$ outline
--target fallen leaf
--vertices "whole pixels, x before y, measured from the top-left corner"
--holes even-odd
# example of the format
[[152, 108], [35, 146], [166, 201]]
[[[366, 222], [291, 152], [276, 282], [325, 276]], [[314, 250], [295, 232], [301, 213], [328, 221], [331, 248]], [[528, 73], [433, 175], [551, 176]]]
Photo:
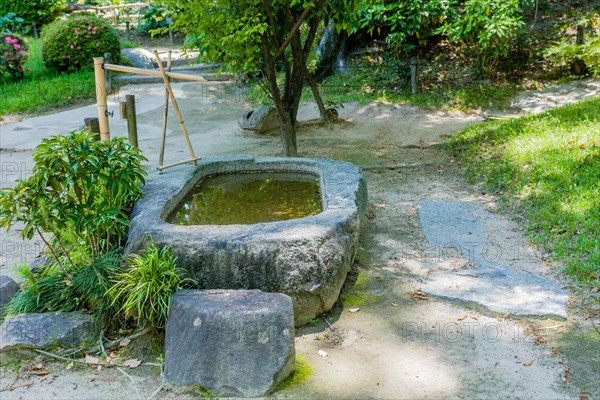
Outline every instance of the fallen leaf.
[[109, 354], [109, 358], [113, 359], [117, 357], [119, 355], [115, 352], [113, 351]]
[[40, 376], [44, 376], [49, 374], [49, 371], [45, 369], [37, 369], [36, 371], [36, 375]]
[[419, 289], [414, 289], [416, 290], [413, 290], [409, 293], [410, 295], [413, 299], [424, 300], [428, 300], [429, 298], [429, 296], [424, 292]]
[[512, 317], [513, 314], [509, 312], [509, 313], [504, 314], [503, 317], [503, 318], [507, 319]]
[[102, 369], [102, 365], [98, 365], [97, 368], [98, 371], [101, 371]]
[[323, 350], [319, 349], [318, 351], [318, 355], [320, 355], [322, 357], [327, 357], [328, 355], [328, 353]]
[[458, 319], [458, 321], [462, 321], [466, 319], [467, 317], [466, 313], [465, 315], [458, 317], [457, 321]]
[[529, 361], [524, 361], [523, 364], [524, 366], [528, 366], [527, 367], [532, 365], [533, 361], [534, 360], [527, 360]]
[[131, 368], [136, 368], [141, 364], [141, 360], [137, 359], [128, 359], [130, 360], [126, 360], [123, 364], [123, 366]]
[[74, 362], [70, 362], [66, 367], [66, 370], [69, 370], [73, 368], [74, 364]]
[[92, 363], [96, 364], [99, 363], [99, 358], [97, 357], [91, 356], [86, 354], [85, 361], [87, 363]]
[[399, 305], [395, 303], [392, 302], [391, 305], [395, 307], [399, 307]]
[[386, 208], [387, 206], [385, 204], [379, 203], [374, 203], [373, 206], [379, 208]]
[[45, 368], [43, 364], [41, 363], [36, 363], [31, 366], [31, 369], [35, 371], [37, 370], [41, 370]]
[[357, 307], [355, 308], [350, 308], [348, 311], [351, 313], [355, 313], [359, 311], [361, 309]]
[[119, 345], [120, 347], [124, 347], [130, 344], [131, 342], [131, 340], [127, 338], [125, 338], [121, 340]]

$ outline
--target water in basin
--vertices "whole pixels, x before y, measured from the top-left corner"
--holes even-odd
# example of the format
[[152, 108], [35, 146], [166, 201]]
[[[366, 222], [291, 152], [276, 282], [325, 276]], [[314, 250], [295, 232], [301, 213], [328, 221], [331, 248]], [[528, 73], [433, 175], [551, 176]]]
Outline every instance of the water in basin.
[[218, 175], [206, 178], [199, 182], [187, 195], [166, 220], [171, 223], [182, 225], [211, 225], [250, 224], [288, 220], [317, 214], [322, 211], [322, 203], [318, 176], [306, 174], [270, 173], [266, 174], [244, 173]]

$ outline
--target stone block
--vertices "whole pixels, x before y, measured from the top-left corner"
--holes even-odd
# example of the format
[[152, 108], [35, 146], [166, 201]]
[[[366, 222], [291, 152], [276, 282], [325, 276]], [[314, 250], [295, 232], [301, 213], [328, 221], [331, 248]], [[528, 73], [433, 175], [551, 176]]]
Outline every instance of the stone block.
[[267, 293], [256, 290], [180, 290], [173, 296], [166, 330], [164, 378], [171, 385], [200, 385], [218, 395], [242, 397], [258, 397], [270, 392], [294, 370], [295, 355], [294, 344], [295, 335], [292, 302], [289, 296], [277, 293]]

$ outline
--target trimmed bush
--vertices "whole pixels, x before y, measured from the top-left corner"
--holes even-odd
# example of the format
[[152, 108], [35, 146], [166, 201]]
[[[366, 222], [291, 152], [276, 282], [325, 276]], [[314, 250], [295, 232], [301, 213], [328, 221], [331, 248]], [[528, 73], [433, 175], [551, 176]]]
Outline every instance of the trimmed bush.
[[120, 46], [118, 32], [103, 18], [92, 15], [79, 15], [70, 16], [66, 19], [58, 20], [48, 25], [44, 30], [42, 36], [42, 55], [45, 65], [49, 68], [60, 72], [65, 71], [73, 71], [93, 68], [93, 57], [100, 57], [105, 53], [110, 53], [111, 62], [119, 63], [120, 56]]
[[14, 13], [25, 20], [25, 22], [29, 24], [34, 23], [39, 27], [53, 21], [66, 6], [66, 0], [38, 0], [34, 1], [30, 0], [5, 0], [0, 2], [0, 15], [10, 13]]
[[0, 34], [0, 82], [2, 82], [22, 79], [24, 70], [23, 66], [28, 58], [28, 50], [30, 46], [26, 43], [24, 38], [17, 34], [9, 33]]

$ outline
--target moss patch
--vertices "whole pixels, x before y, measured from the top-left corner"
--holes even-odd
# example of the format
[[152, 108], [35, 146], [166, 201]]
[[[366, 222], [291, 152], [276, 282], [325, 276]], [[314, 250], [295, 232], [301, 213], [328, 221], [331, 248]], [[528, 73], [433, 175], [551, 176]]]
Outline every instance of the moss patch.
[[288, 390], [297, 386], [307, 381], [313, 373], [313, 369], [305, 358], [299, 355], [296, 355], [295, 364], [295, 371], [288, 377], [277, 386], [276, 391]]

